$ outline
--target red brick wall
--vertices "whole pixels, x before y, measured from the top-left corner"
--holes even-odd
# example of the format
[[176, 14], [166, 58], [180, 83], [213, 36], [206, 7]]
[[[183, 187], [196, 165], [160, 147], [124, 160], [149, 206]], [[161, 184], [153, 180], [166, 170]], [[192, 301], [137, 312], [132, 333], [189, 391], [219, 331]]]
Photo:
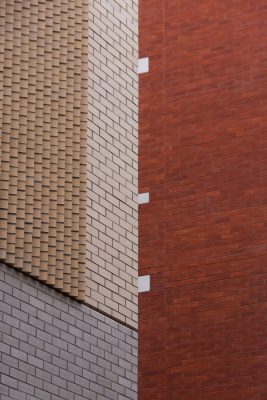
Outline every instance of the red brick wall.
[[150, 192], [150, 204], [140, 205], [140, 275], [151, 274], [151, 292], [140, 294], [139, 400], [246, 400], [267, 399], [267, 123], [267, 0], [165, 0], [140, 0], [140, 57], [150, 56], [150, 72], [140, 76], [140, 192]]

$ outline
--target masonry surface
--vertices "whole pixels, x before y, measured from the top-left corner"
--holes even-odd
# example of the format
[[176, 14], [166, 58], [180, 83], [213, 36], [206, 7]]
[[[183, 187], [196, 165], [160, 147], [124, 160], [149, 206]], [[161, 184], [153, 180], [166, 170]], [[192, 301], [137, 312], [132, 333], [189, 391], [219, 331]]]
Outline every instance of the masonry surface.
[[0, 260], [21, 270], [71, 296], [92, 306], [133, 327], [137, 328], [137, 260], [138, 256], [137, 223], [138, 102], [138, 76], [137, 72], [138, 48], [138, 13], [137, 0], [118, 1], [114, 0], [47, 0], [30, 0], [24, 4], [18, 0], [11, 0], [0, 3], [0, 80], [3, 84], [3, 98], [0, 102], [0, 175], [1, 179], [0, 202]]
[[151, 275], [151, 291], [139, 294], [139, 358], [139, 400], [176, 400], [255, 400], [267, 398], [267, 352], [266, 331], [267, 309], [267, 116], [267, 74], [266, 1], [236, 1], [140, 0], [140, 58], [150, 57], [150, 72], [140, 76], [140, 167], [139, 193], [150, 192], [150, 202], [140, 206], [140, 266], [140, 275]]
[[137, 126], [138, 122], [138, 77], [137, 73], [138, 45], [138, 0], [89, 0], [89, 35], [88, 108], [87, 153], [87, 222], [86, 301], [91, 305], [134, 327], [137, 327], [137, 295], [138, 227], [137, 202], [138, 186], [137, 182], [138, 144]]
[[0, 101], [0, 256], [1, 265], [0, 274], [0, 398], [20, 400], [111, 400], [136, 399], [137, 349], [137, 284], [138, 234], [137, 230], [138, 94], [138, 0], [11, 0], [0, 2], [0, 81], [3, 85], [3, 97]]
[[136, 400], [137, 366], [137, 336], [136, 332], [104, 316], [85, 305], [81, 305], [75, 301], [7, 266], [0, 264], [0, 299], [1, 303], [0, 314], [0, 396], [1, 400], [116, 400]]

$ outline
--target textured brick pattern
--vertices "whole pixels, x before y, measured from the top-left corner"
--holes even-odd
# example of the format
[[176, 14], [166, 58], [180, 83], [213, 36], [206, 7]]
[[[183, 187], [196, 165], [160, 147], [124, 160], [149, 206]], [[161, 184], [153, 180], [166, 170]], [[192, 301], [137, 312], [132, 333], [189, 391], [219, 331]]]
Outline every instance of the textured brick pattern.
[[2, 125], [0, 213], [0, 259], [75, 297], [132, 326], [137, 324], [137, 102], [138, 95], [137, 62], [137, 0], [119, 2], [103, 0], [78, 0], [29, 0], [24, 2], [13, 0], [1, 3], [0, 81], [4, 82], [4, 97], [0, 107], [0, 121]]
[[86, 301], [96, 307], [129, 324], [136, 326], [137, 318], [137, 130], [137, 105], [138, 90], [137, 67], [137, 49], [138, 45], [137, 30], [137, 0], [116, 1], [112, 0], [89, 0], [89, 96], [88, 147], [87, 225], [88, 245], [86, 277], [89, 287], [86, 292]]
[[0, 269], [0, 369], [1, 373], [0, 382], [0, 400], [136, 400], [136, 349], [137, 341], [135, 332], [92, 310], [88, 306], [82, 305], [37, 281], [1, 264]]
[[150, 192], [150, 204], [140, 205], [140, 275], [151, 274], [151, 291], [139, 295], [140, 376], [139, 400], [255, 400], [267, 398], [267, 353], [266, 330], [267, 302], [267, 131], [267, 85], [266, 64], [267, 44], [266, 29], [267, 9], [265, 0], [219, 1], [197, 0], [140, 0], [140, 57], [150, 57], [150, 72], [140, 76], [140, 192]]
[[0, 80], [3, 84], [3, 98], [0, 103], [1, 154], [0, 229], [0, 258], [35, 277], [76, 298], [84, 299], [86, 207], [86, 154], [88, 35], [88, 8], [87, 1], [61, 0], [0, 1]]

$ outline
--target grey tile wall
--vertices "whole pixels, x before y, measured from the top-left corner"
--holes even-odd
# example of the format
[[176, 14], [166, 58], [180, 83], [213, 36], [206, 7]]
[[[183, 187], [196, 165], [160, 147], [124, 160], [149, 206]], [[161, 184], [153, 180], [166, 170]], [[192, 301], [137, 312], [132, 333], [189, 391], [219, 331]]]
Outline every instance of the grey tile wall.
[[73, 300], [9, 267], [0, 264], [0, 400], [89, 400], [116, 400], [137, 399], [137, 333], [133, 330], [118, 323], [94, 310]]

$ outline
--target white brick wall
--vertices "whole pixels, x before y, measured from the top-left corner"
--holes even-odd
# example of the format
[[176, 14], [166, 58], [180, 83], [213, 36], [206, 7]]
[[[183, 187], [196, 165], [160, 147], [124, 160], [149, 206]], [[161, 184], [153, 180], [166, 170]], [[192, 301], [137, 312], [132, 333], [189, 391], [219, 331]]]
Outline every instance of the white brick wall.
[[138, 51], [138, 0], [89, 0], [89, 82], [88, 127], [87, 146], [88, 150], [87, 225], [87, 260], [86, 279], [87, 283], [86, 300], [89, 304], [136, 328], [137, 322], [137, 188], [138, 140], [137, 136], [138, 122], [138, 77], [137, 73]]

